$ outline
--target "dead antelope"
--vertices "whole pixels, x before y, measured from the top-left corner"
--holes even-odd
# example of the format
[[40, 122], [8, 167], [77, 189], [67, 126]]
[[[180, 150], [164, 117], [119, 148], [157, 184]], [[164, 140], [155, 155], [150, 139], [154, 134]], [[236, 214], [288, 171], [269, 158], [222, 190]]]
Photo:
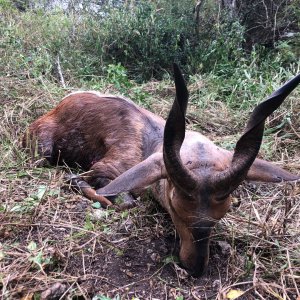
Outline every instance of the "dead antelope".
[[182, 75], [178, 67], [174, 65], [176, 97], [166, 122], [160, 117], [136, 105], [129, 100], [120, 97], [100, 94], [96, 92], [75, 92], [65, 97], [58, 106], [34, 122], [24, 137], [23, 144], [46, 158], [52, 165], [65, 164], [72, 167], [79, 166], [84, 170], [89, 170], [88, 175], [82, 178], [74, 177], [72, 181], [80, 187], [84, 195], [94, 200], [100, 201], [105, 207], [113, 203], [105, 197], [113, 196], [125, 192], [139, 193], [149, 187], [155, 197], [170, 214], [180, 237], [180, 259], [184, 267], [194, 276], [200, 276], [207, 266], [209, 254], [209, 239], [214, 226], [226, 213], [230, 205], [230, 195], [244, 179], [267, 182], [293, 181], [300, 178], [264, 160], [256, 159], [262, 140], [265, 119], [275, 110], [300, 82], [300, 74], [284, 85], [254, 109], [244, 133], [237, 143], [233, 153], [219, 147], [198, 132], [185, 130], [185, 120], [188, 98], [188, 92]]

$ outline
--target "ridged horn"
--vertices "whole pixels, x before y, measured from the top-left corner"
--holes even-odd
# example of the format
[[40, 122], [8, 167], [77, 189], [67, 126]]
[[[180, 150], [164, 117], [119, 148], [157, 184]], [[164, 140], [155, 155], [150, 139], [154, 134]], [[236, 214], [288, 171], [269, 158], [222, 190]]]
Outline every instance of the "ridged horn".
[[255, 159], [259, 151], [263, 137], [264, 127], [264, 123], [267, 117], [277, 109], [288, 95], [296, 88], [300, 81], [300, 74], [299, 74], [286, 83], [276, 91], [266, 100], [257, 106], [252, 113], [248, 122], [244, 133], [237, 143], [232, 160], [231, 165], [228, 169], [219, 173], [212, 178], [210, 185], [217, 194], [220, 200], [224, 198], [237, 188], [240, 183], [245, 179], [248, 171]]
[[176, 96], [166, 122], [164, 132], [163, 155], [165, 166], [168, 174], [174, 185], [187, 195], [191, 195], [198, 185], [197, 179], [193, 173], [183, 165], [180, 156], [180, 149], [185, 137], [185, 118], [189, 94], [182, 74], [177, 64], [174, 63], [173, 67], [174, 69], [174, 75], [176, 92]]

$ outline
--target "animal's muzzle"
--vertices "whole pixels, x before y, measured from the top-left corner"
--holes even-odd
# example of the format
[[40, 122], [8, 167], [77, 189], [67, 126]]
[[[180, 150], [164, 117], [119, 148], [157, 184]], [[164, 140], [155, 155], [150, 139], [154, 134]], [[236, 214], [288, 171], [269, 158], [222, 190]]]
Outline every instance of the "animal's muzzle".
[[209, 257], [209, 243], [210, 239], [211, 227], [206, 229], [202, 230], [197, 229], [197, 231], [193, 231], [194, 241], [184, 242], [181, 244], [180, 255], [180, 259], [183, 266], [188, 272], [191, 276], [198, 277], [204, 274], [207, 268]]

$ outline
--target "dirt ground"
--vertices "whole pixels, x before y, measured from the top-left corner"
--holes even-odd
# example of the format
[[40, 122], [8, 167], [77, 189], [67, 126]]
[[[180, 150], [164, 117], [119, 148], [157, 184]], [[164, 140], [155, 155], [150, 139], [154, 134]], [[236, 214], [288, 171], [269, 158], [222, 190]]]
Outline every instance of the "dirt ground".
[[[228, 217], [217, 226], [210, 248], [210, 259], [208, 271], [202, 278], [193, 278], [180, 268], [177, 260], [178, 240], [169, 216], [151, 199], [141, 200], [136, 208], [121, 213], [92, 208], [90, 201], [66, 191], [62, 191], [60, 196], [48, 196], [43, 199], [33, 213], [20, 219], [19, 214], [5, 214], [1, 221], [1, 241], [5, 255], [1, 262], [1, 270], [7, 275], [3, 279], [2, 294], [5, 299], [36, 299], [35, 295], [41, 294], [43, 299], [90, 299], [96, 295], [106, 295], [112, 298], [120, 295], [120, 299], [225, 299], [228, 291], [234, 287], [248, 291], [241, 299], [255, 299], [254, 287], [260, 289], [252, 271], [251, 260], [255, 257], [272, 262], [272, 256], [276, 255], [276, 236], [285, 234], [282, 230], [282, 219], [275, 220], [273, 236], [274, 242], [265, 237], [268, 233], [261, 232], [255, 237], [251, 232], [240, 238], [232, 227], [243, 226], [242, 231], [246, 231], [247, 226], [259, 227], [259, 224], [249, 224], [247, 218], [241, 219], [241, 207], [233, 207]], [[295, 196], [289, 196], [289, 200], [295, 205], [299, 205], [299, 190]], [[242, 190], [257, 192], [257, 187], [245, 186]], [[293, 286], [292, 282], [287, 294], [293, 299]], [[276, 280], [276, 275], [269, 271], [270, 280]], [[258, 191], [266, 193], [266, 187]], [[286, 249], [296, 247], [296, 245], [289, 245]], [[299, 236], [299, 226], [295, 229]], [[256, 272], [261, 272], [258, 265]], [[281, 191], [275, 187], [277, 194]]]
[[[220, 286], [220, 282], [226, 279], [220, 275], [226, 267], [230, 253], [230, 245], [226, 243], [226, 247], [218, 246], [216, 242], [212, 244], [211, 259], [207, 275], [199, 279], [194, 279], [190, 277], [175, 263], [178, 243], [169, 216], [158, 207], [150, 201], [140, 204], [125, 217], [113, 211], [109, 212], [91, 208], [89, 201], [76, 195], [74, 200], [51, 199], [47, 206], [51, 206], [46, 212], [41, 206], [32, 220], [24, 220], [20, 223], [13, 222], [14, 217], [9, 220], [1, 220], [5, 228], [1, 233], [4, 245], [9, 249], [9, 257], [4, 268], [8, 268], [10, 274], [9, 285], [14, 288], [11, 296], [18, 298], [34, 286], [37, 292], [48, 288], [47, 277], [51, 277], [51, 281], [66, 284], [70, 290], [80, 286], [79, 291], [88, 298], [99, 293], [113, 296], [120, 295], [131, 300], [133, 296], [142, 299], [163, 299], [170, 297], [175, 299], [180, 295], [189, 295], [186, 299], [193, 299], [192, 293], [199, 297], [216, 295]], [[32, 264], [30, 257], [37, 255], [38, 251], [42, 252], [44, 262], [40, 266]], [[28, 246], [31, 241], [36, 241], [38, 248], [32, 251], [28, 251]], [[51, 261], [46, 263], [48, 257]], [[21, 265], [23, 270], [20, 272]]]

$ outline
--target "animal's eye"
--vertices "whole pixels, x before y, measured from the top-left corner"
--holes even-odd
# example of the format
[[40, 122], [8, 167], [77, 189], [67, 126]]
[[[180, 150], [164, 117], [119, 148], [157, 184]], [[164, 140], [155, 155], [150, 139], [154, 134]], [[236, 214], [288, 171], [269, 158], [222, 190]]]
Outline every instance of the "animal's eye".
[[230, 195], [230, 193], [228, 193], [228, 194], [216, 196], [215, 200], [219, 202], [225, 201]]

